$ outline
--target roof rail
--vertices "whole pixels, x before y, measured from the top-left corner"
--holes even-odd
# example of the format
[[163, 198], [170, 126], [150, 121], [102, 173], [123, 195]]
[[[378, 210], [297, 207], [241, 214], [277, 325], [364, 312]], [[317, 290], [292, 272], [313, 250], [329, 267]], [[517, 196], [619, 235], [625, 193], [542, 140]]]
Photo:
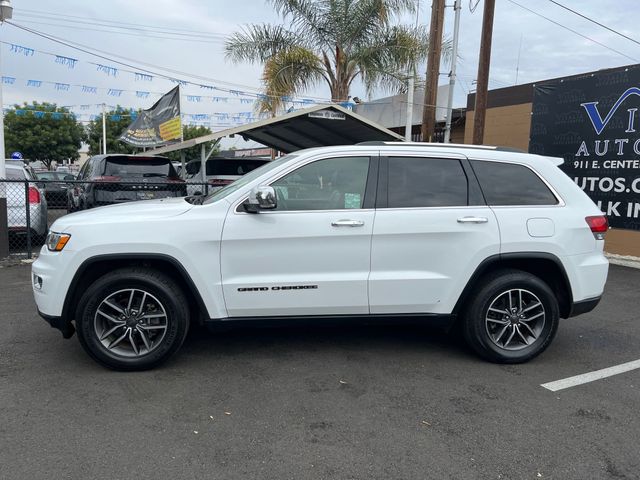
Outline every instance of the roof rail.
[[455, 148], [457, 148], [484, 150], [488, 150], [506, 152], [523, 153], [527, 153], [526, 151], [511, 147], [492, 146], [486, 145], [462, 144], [455, 144], [449, 143], [449, 144], [430, 142], [395, 142], [373, 141], [359, 142], [355, 145], [364, 146], [389, 146], [412, 147], [418, 146], [421, 147]]

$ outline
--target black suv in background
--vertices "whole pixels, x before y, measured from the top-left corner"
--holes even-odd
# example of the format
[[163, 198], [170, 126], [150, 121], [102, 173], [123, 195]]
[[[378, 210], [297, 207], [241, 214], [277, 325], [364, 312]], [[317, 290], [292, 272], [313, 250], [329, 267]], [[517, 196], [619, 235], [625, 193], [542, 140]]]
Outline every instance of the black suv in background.
[[35, 175], [38, 181], [42, 180], [44, 182], [38, 182], [38, 185], [44, 188], [46, 198], [49, 208], [65, 208], [67, 205], [67, 190], [69, 185], [65, 182], [75, 180], [75, 177], [69, 173], [56, 171], [36, 171]]
[[153, 156], [139, 156], [119, 154], [99, 155], [89, 158], [80, 170], [76, 183], [67, 192], [67, 208], [68, 212], [112, 204], [141, 200], [186, 196], [186, 183], [179, 177], [169, 159], [165, 157]]

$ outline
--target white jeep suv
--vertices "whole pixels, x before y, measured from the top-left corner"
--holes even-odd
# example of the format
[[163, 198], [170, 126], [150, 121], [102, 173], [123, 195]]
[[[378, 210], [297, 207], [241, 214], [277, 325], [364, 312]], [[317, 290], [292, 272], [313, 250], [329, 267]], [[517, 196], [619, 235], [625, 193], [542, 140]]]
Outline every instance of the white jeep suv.
[[558, 168], [562, 160], [488, 147], [407, 143], [370, 143], [302, 150], [269, 163], [207, 197], [163, 199], [108, 206], [58, 218], [33, 268], [33, 288], [39, 313], [67, 339], [77, 330], [80, 342], [90, 356], [107, 367], [123, 370], [143, 370], [158, 365], [179, 349], [192, 321], [210, 325], [270, 320], [383, 320], [387, 322], [413, 317], [430, 324], [459, 324], [471, 348], [488, 360], [508, 363], [525, 362], [542, 352], [553, 339], [560, 319], [593, 310], [603, 293], [609, 265], [602, 252], [608, 220], [576, 184]]

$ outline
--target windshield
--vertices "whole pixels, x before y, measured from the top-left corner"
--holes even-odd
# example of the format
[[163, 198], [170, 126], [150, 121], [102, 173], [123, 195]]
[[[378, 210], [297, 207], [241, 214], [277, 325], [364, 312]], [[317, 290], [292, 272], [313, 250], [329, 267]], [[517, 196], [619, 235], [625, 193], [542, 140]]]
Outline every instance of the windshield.
[[264, 174], [295, 158], [297, 155], [293, 154], [289, 154], [267, 163], [243, 176], [239, 179], [207, 196], [203, 202], [203, 204], [207, 204], [215, 202], [225, 197]]
[[59, 180], [61, 179], [61, 175], [55, 172], [49, 171], [45, 172], [36, 172], [36, 175], [37, 179], [42, 180]]
[[22, 168], [8, 167], [7, 165], [6, 172], [6, 178], [10, 180], [22, 180], [26, 179], [24, 171]]
[[155, 157], [110, 157], [106, 158], [104, 176], [133, 177], [172, 177], [176, 176], [175, 170], [167, 158]]

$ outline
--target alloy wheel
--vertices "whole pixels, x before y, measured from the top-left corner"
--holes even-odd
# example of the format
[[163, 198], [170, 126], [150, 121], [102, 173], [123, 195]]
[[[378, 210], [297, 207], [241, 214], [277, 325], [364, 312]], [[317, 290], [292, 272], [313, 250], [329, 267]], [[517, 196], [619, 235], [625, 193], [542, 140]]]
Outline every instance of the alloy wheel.
[[536, 295], [529, 290], [521, 289], [511, 289], [496, 296], [488, 308], [485, 318], [485, 327], [490, 340], [497, 346], [503, 349], [513, 351], [523, 349], [531, 345], [538, 339], [544, 328], [546, 316], [544, 305]]
[[145, 290], [131, 288], [117, 291], [104, 298], [97, 308], [94, 319], [94, 328], [97, 338], [107, 351], [120, 356], [129, 357], [138, 357], [146, 355], [156, 349], [161, 343], [166, 334], [168, 327], [168, 318], [165, 308], [157, 298]]

